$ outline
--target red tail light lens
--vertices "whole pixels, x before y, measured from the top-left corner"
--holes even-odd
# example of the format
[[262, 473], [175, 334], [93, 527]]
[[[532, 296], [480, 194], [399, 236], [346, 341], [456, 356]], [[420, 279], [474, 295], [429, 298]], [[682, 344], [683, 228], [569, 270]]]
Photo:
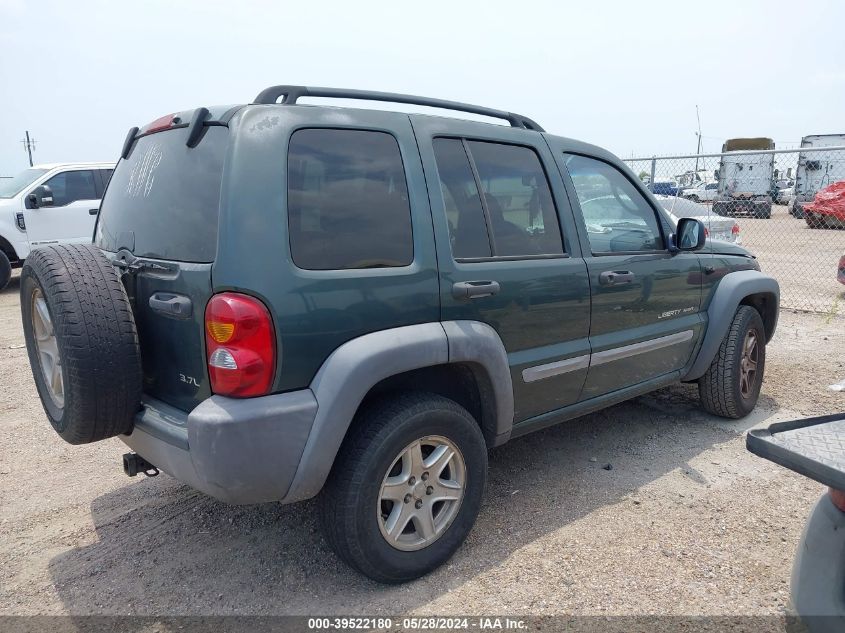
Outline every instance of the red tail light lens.
[[705, 237], [709, 237], [710, 233], [709, 229], [706, 227], [705, 226], [704, 231]]
[[834, 505], [841, 511], [845, 512], [845, 492], [831, 488], [829, 491], [829, 495]]
[[731, 229], [731, 233], [735, 235], [739, 234], [740, 232], [740, 227], [738, 224], [734, 224]]
[[222, 293], [212, 297], [207, 305], [205, 314], [206, 340], [209, 373], [212, 391], [217, 394], [235, 397], [251, 397], [267, 394], [272, 384], [276, 361], [275, 337], [270, 313], [262, 302], [250, 296], [237, 293]]

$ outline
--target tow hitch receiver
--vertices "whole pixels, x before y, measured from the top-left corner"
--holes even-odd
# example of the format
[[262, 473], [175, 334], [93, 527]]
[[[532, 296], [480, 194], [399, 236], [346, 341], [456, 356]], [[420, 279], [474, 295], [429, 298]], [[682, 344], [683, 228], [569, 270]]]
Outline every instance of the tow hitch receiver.
[[135, 453], [127, 453], [122, 456], [123, 462], [123, 466], [125, 474], [131, 477], [135, 477], [138, 473], [142, 473], [150, 478], [159, 475], [159, 469], [139, 455]]

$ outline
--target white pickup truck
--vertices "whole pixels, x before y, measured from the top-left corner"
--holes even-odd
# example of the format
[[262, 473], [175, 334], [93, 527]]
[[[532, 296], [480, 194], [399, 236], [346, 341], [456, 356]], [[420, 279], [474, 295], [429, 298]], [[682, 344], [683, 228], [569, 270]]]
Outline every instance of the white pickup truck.
[[47, 244], [91, 242], [101, 198], [114, 168], [114, 163], [65, 163], [38, 165], [25, 170], [13, 178], [0, 180], [0, 291], [8, 284], [12, 269], [20, 267], [32, 248]]
[[682, 190], [681, 196], [694, 202], [710, 202], [716, 200], [718, 193], [718, 182], [701, 182], [694, 186]]

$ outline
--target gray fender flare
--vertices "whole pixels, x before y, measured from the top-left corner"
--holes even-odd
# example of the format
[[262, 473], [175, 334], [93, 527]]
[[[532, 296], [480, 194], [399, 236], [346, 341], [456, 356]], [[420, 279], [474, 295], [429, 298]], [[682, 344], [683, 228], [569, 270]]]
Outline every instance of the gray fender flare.
[[311, 382], [310, 388], [317, 401], [317, 412], [293, 481], [283, 501], [287, 503], [314, 497], [323, 487], [345, 435], [362, 401], [371, 388], [383, 379], [415, 369], [458, 362], [474, 363], [489, 376], [488, 384], [496, 409], [496, 436], [508, 436], [513, 422], [513, 393], [506, 352], [498, 334], [487, 324], [469, 321], [453, 321], [418, 324], [369, 333], [344, 343], [327, 358]]
[[715, 289], [707, 311], [708, 323], [705, 335], [694, 361], [682, 379], [686, 381], [696, 380], [705, 374], [717, 352], [729, 328], [737, 309], [744, 299], [752, 295], [765, 295], [772, 301], [773, 313], [767, 325], [767, 343], [771, 338], [776, 328], [780, 294], [778, 282], [773, 278], [754, 270], [732, 272], [721, 279]]

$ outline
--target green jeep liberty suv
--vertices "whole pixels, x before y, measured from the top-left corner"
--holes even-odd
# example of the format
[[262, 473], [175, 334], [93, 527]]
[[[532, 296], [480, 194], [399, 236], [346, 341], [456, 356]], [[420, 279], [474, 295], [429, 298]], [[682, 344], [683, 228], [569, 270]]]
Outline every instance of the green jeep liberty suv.
[[[133, 451], [123, 456], [127, 474], [163, 472], [228, 503], [295, 502], [319, 495], [320, 516], [329, 544], [345, 561], [378, 582], [403, 582], [429, 572], [453, 555], [475, 522], [485, 486], [488, 449], [516, 437], [680, 381], [698, 381], [704, 409], [725, 417], [743, 417], [755, 407], [763, 377], [766, 345], [776, 328], [780, 290], [747, 250], [706, 239], [702, 223], [687, 218], [674, 227], [654, 197], [619, 159], [598, 147], [548, 134], [535, 122], [515, 113], [423, 97], [338, 89], [279, 86], [266, 89], [250, 104], [179, 112], [130, 131], [101, 205], [92, 245], [45, 246], [27, 258], [21, 281], [22, 317], [32, 372], [46, 413], [55, 430], [71, 444], [119, 436]], [[298, 104], [299, 99], [315, 96], [418, 104], [501, 119], [510, 125], [387, 111]]]

